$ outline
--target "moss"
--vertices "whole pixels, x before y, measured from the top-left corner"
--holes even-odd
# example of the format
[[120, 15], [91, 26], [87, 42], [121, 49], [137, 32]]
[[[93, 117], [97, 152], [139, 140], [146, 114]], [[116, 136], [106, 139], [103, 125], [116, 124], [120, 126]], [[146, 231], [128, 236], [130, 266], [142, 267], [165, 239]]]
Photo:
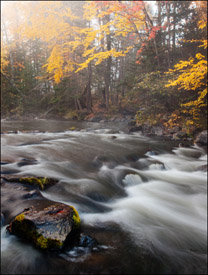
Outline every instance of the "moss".
[[19, 221], [19, 222], [24, 220], [25, 219], [25, 215], [23, 214], [19, 214], [19, 215], [15, 217], [15, 221]]
[[20, 178], [20, 182], [32, 184], [38, 185], [41, 190], [43, 190], [45, 185], [47, 185], [49, 182], [48, 178], [45, 177], [43, 178], [27, 177], [23, 178]]
[[77, 129], [73, 126], [69, 129], [72, 131], [76, 130]]
[[80, 226], [80, 222], [81, 222], [78, 212], [73, 206], [71, 206], [73, 209], [73, 215], [72, 220], [73, 218], [74, 227], [77, 228]]
[[36, 245], [42, 249], [47, 249], [48, 247], [48, 240], [41, 235], [36, 239]]
[[49, 249], [59, 249], [62, 245], [62, 243], [58, 240], [54, 240], [50, 238], [46, 238], [39, 234], [35, 234], [37, 235], [35, 240], [35, 244], [37, 248], [38, 247], [44, 250]]

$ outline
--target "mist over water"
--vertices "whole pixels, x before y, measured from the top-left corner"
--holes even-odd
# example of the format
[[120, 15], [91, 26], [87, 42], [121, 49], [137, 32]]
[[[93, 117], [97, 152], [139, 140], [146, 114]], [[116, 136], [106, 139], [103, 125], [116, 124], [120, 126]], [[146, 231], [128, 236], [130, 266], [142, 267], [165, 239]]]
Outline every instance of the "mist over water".
[[[86, 230], [101, 243], [102, 249], [93, 253], [87, 250], [74, 249], [55, 256], [49, 255], [43, 257], [42, 253], [15, 237], [6, 234], [6, 226], [14, 216], [21, 212], [31, 201], [23, 199], [23, 194], [28, 191], [14, 185], [2, 186], [2, 211], [5, 217], [5, 224], [1, 227], [2, 272], [13, 274], [34, 274], [37, 270], [39, 274], [107, 273], [166, 274], [206, 274], [207, 232], [207, 172], [200, 168], [207, 163], [207, 156], [202, 148], [194, 146], [187, 148], [181, 147], [175, 142], [146, 138], [137, 133], [130, 135], [122, 131], [119, 125], [103, 125], [103, 129], [99, 129], [100, 125], [94, 124], [78, 124], [82, 131], [70, 131], [67, 122], [48, 122], [48, 129], [47, 123], [42, 121], [38, 126], [37, 122], [31, 123], [27, 130], [33, 132], [24, 132], [26, 125], [20, 122], [12, 125], [3, 121], [2, 130], [17, 130], [17, 133], [6, 133], [1, 135], [1, 174], [15, 173], [19, 176], [38, 176], [51, 177], [58, 180], [57, 184], [42, 192], [42, 196], [48, 199], [75, 206], [80, 214], [83, 230]], [[45, 126], [47, 130], [53, 132], [40, 132]], [[21, 164], [27, 158], [27, 165]]]

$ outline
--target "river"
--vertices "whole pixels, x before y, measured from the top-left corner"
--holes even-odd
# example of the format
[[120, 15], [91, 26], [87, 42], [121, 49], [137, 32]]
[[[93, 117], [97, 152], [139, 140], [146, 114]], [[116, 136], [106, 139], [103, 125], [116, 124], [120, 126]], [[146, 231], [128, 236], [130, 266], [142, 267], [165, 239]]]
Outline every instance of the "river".
[[207, 156], [204, 150], [198, 146], [179, 147], [179, 142], [145, 137], [138, 133], [126, 134], [124, 124], [75, 122], [48, 120], [36, 120], [32, 121], [1, 121], [1, 174], [12, 174], [50, 177], [58, 180], [57, 184], [41, 192], [43, 198], [75, 206], [80, 215], [82, 231], [97, 240], [100, 244], [92, 249], [88, 247], [77, 247], [58, 254], [44, 253], [36, 249], [14, 236], [9, 235], [6, 231], [6, 227], [13, 218], [37, 199], [33, 197], [26, 197], [29, 191], [16, 184], [6, 184], [1, 186], [1, 210], [4, 216], [1, 228], [1, 274], [206, 274], [207, 240], [207, 173], [199, 168], [207, 163]]

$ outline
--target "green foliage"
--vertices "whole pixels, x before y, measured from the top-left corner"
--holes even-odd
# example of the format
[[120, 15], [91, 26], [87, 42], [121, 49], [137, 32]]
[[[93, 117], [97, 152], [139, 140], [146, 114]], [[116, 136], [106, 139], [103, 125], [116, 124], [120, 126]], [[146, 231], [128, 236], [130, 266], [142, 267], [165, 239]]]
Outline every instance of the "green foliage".
[[167, 113], [169, 113], [174, 110], [174, 106], [176, 106], [172, 103], [177, 104], [179, 97], [176, 96], [172, 88], [167, 89], [164, 85], [168, 83], [168, 79], [166, 75], [162, 73], [157, 71], [155, 72], [143, 74], [136, 78], [137, 82], [134, 86], [132, 90], [127, 94], [127, 101], [131, 102], [131, 104], [136, 105], [138, 110], [136, 116], [137, 123], [143, 123], [148, 121], [155, 125], [156, 121], [161, 122], [163, 121], [162, 117]]

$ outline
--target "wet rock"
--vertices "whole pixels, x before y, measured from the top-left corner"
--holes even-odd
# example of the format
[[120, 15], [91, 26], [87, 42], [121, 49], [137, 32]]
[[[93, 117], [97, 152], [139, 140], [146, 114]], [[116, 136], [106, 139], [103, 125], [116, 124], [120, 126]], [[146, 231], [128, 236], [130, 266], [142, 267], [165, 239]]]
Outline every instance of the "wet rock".
[[15, 235], [31, 243], [36, 247], [45, 250], [58, 250], [67, 246], [73, 246], [79, 240], [80, 228], [80, 220], [79, 215], [75, 208], [71, 206], [65, 205], [60, 203], [56, 203], [56, 204], [40, 209], [33, 207], [27, 209], [15, 217], [14, 219], [7, 228], [10, 233]]
[[114, 168], [116, 165], [116, 161], [105, 156], [97, 156], [93, 159], [92, 164], [94, 167], [99, 168], [104, 165], [108, 166], [110, 168]]
[[201, 171], [206, 172], [208, 171], [208, 167], [206, 163], [205, 165], [199, 166], [197, 169], [197, 171]]
[[23, 196], [24, 199], [29, 199], [37, 197], [41, 195], [39, 191], [35, 190], [31, 190], [31, 191], [24, 195]]
[[81, 233], [80, 236], [79, 242], [79, 246], [84, 247], [86, 247], [91, 248], [96, 246], [99, 245], [99, 242], [90, 236], [86, 235], [83, 233]]
[[138, 161], [139, 157], [139, 155], [135, 153], [136, 154], [131, 154], [126, 156], [126, 159], [129, 161], [134, 161], [132, 162]]
[[12, 182], [16, 182], [25, 184], [29, 184], [31, 186], [37, 187], [42, 190], [44, 190], [49, 187], [57, 183], [57, 180], [51, 179], [53, 178], [41, 177], [18, 177], [18, 175], [4, 175], [2, 178], [7, 181]]
[[170, 134], [173, 134], [178, 132], [182, 129], [180, 128], [182, 127], [176, 126], [174, 127], [169, 130]]
[[132, 120], [128, 122], [127, 125], [130, 126], [135, 126], [136, 125], [136, 121], [134, 120]]
[[184, 139], [182, 138], [187, 138], [187, 133], [183, 132], [184, 131], [180, 131], [174, 134], [173, 135], [172, 139], [175, 140]]
[[101, 122], [99, 121], [103, 120], [103, 118], [98, 116], [99, 117], [94, 117], [89, 120], [91, 122]]
[[1, 213], [1, 226], [5, 225], [4, 224], [4, 220], [5, 221], [3, 213]]
[[158, 155], [158, 152], [154, 151], [149, 151], [145, 154], [148, 156], [153, 156]]
[[110, 130], [106, 133], [111, 134], [118, 134], [120, 132], [117, 130]]
[[121, 114], [125, 116], [131, 116], [131, 117], [135, 115], [135, 111], [133, 110], [128, 109], [124, 109], [120, 111]]
[[144, 124], [142, 127], [142, 132], [145, 133], [152, 133], [152, 126], [149, 124]]
[[129, 128], [129, 132], [133, 132], [142, 131], [142, 129], [143, 129], [141, 125], [137, 125], [139, 126], [136, 126]]
[[75, 131], [77, 129], [75, 128], [77, 127], [73, 126], [68, 129], [71, 131]]
[[6, 165], [10, 163], [6, 162], [2, 161], [1, 160], [0, 165]]
[[197, 136], [194, 142], [199, 145], [203, 145], [201, 146], [206, 145], [207, 145], [207, 133], [208, 131], [206, 130], [203, 131], [199, 134]]
[[1, 168], [1, 174], [4, 175], [10, 175], [20, 172], [16, 169], [12, 169], [4, 167], [5, 168]]
[[158, 136], [163, 136], [164, 135], [164, 131], [162, 127], [158, 126], [153, 126], [152, 129], [152, 133], [153, 133]]
[[20, 167], [28, 165], [32, 165], [37, 164], [37, 160], [33, 159], [32, 159], [22, 158], [24, 159], [20, 159], [22, 160], [16, 164]]
[[104, 163], [108, 161], [107, 157], [103, 156], [96, 156], [93, 160], [92, 162], [93, 166], [98, 167], [96, 168], [100, 168], [103, 164]]

